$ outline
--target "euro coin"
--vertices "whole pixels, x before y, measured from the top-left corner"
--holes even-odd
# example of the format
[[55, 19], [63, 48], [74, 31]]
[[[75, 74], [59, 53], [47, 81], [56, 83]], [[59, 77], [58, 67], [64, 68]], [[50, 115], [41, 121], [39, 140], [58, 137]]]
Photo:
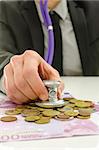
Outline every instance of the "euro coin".
[[91, 101], [85, 100], [83, 101], [90, 104], [90, 107], [94, 107], [94, 103]]
[[90, 114], [89, 116], [82, 116], [78, 115], [77, 118], [82, 119], [89, 119], [90, 118]]
[[75, 105], [76, 106], [80, 108], [84, 108], [92, 106], [91, 105], [91, 103], [90, 102], [86, 102], [82, 101], [83, 102], [76, 102]]
[[25, 116], [25, 121], [29, 122], [33, 122], [40, 119], [40, 116], [27, 116], [26, 118]]
[[40, 111], [36, 110], [28, 109], [24, 109], [22, 113], [22, 116], [26, 117], [27, 116], [36, 116], [40, 115]]
[[4, 122], [12, 122], [17, 120], [17, 118], [13, 116], [4, 116], [3, 118], [2, 116], [0, 120]]
[[41, 112], [45, 110], [46, 110], [46, 109], [38, 107], [37, 110], [39, 110]]
[[70, 117], [70, 116], [63, 114], [65, 113], [60, 113], [59, 115], [55, 116], [55, 119], [62, 121], [68, 120]]
[[41, 113], [45, 116], [52, 117], [53, 117], [59, 114], [60, 114], [60, 112], [55, 110], [46, 110]]
[[20, 110], [16, 109], [18, 110], [12, 109], [10, 110], [5, 111], [5, 114], [8, 115], [17, 115], [21, 114], [21, 110], [19, 109]]
[[69, 110], [65, 112], [64, 113], [64, 114], [69, 116], [74, 117], [78, 115], [80, 113], [77, 111]]
[[55, 119], [61, 121], [67, 121], [73, 119], [75, 117], [63, 118], [65, 119], [61, 118], [57, 117], [59, 116], [55, 116]]
[[73, 108], [68, 107], [64, 106], [66, 107], [56, 109], [61, 112], [64, 112], [69, 110], [73, 110]]
[[40, 124], [46, 124], [50, 122], [50, 118], [48, 117], [41, 117], [39, 120], [35, 121], [35, 123]]
[[80, 108], [76, 106], [72, 109], [74, 110], [78, 110]]
[[75, 104], [77, 101], [77, 99], [70, 99], [69, 102]]
[[79, 114], [83, 116], [89, 116], [93, 111], [93, 109], [91, 108], [79, 108]]
[[71, 103], [69, 103], [64, 106], [69, 107], [71, 108], [75, 107], [75, 104]]
[[61, 114], [57, 115], [58, 118], [65, 119], [69, 119], [69, 116], [64, 114], [65, 113], [59, 113]]
[[27, 105], [34, 107], [36, 106], [35, 102], [31, 102]]
[[65, 97], [63, 99], [64, 101], [68, 101], [74, 98], [72, 97], [69, 98]]
[[26, 105], [26, 109], [28, 109], [37, 110], [37, 107], [29, 106], [31, 105]]

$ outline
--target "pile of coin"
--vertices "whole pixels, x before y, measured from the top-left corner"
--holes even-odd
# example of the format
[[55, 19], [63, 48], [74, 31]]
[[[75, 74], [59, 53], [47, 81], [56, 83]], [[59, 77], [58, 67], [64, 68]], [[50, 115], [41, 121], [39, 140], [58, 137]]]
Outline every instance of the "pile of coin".
[[5, 122], [9, 122], [16, 121], [17, 119], [17, 115], [22, 115], [20, 116], [24, 117], [24, 121], [29, 122], [33, 122], [37, 124], [45, 124], [50, 122], [52, 118], [60, 121], [67, 121], [75, 118], [82, 119], [89, 119], [91, 115], [94, 111], [94, 105], [92, 101], [83, 100], [79, 100], [74, 98], [64, 98], [65, 104], [66, 105], [60, 108], [51, 108], [53, 109], [46, 108], [42, 108], [38, 106], [36, 106], [36, 104], [32, 102], [26, 105], [17, 105], [16, 108], [15, 108], [8, 110], [5, 111], [5, 116], [0, 118], [1, 121]]

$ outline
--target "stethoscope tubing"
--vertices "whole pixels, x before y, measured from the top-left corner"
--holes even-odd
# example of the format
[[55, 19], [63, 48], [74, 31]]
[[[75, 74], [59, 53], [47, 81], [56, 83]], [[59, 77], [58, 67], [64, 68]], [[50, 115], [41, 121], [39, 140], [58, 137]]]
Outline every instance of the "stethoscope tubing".
[[42, 16], [44, 21], [44, 25], [45, 25], [48, 31], [48, 48], [46, 52], [45, 53], [44, 58], [48, 64], [49, 63], [51, 65], [52, 65], [54, 54], [54, 36], [52, 23], [48, 10], [48, 0], [43, 0], [45, 1], [41, 0], [40, 1], [40, 7]]

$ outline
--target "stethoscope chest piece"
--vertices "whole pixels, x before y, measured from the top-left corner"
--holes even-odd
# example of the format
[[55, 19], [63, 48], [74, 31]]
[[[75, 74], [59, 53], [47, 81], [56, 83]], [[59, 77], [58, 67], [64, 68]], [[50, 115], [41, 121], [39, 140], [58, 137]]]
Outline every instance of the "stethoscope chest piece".
[[58, 100], [57, 95], [57, 91], [59, 84], [60, 86], [60, 81], [52, 80], [45, 80], [43, 81], [45, 85], [48, 90], [48, 92], [49, 96], [48, 94], [49, 97], [48, 101], [44, 102], [38, 102], [35, 104], [41, 107], [48, 108], [61, 107], [65, 105], [65, 104], [64, 100]]

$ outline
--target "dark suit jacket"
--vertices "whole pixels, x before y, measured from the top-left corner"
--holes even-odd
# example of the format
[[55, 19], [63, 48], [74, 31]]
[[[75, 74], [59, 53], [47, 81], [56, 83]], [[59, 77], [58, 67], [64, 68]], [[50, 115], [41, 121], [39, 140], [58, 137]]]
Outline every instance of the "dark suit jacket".
[[[0, 0], [0, 75], [2, 75], [2, 71], [4, 66], [8, 63], [11, 56], [17, 54], [22, 54], [25, 50], [30, 49], [36, 50], [43, 58], [44, 50], [44, 39], [43, 32], [41, 24], [36, 8], [35, 3], [32, 1], [24, 1], [8, 2], [10, 1], [2, 2]], [[68, 8], [73, 25], [76, 37], [80, 55], [82, 66], [83, 71], [83, 75], [99, 75], [99, 2], [97, 1], [84, 1], [74, 0], [72, 1], [68, 1]]]

